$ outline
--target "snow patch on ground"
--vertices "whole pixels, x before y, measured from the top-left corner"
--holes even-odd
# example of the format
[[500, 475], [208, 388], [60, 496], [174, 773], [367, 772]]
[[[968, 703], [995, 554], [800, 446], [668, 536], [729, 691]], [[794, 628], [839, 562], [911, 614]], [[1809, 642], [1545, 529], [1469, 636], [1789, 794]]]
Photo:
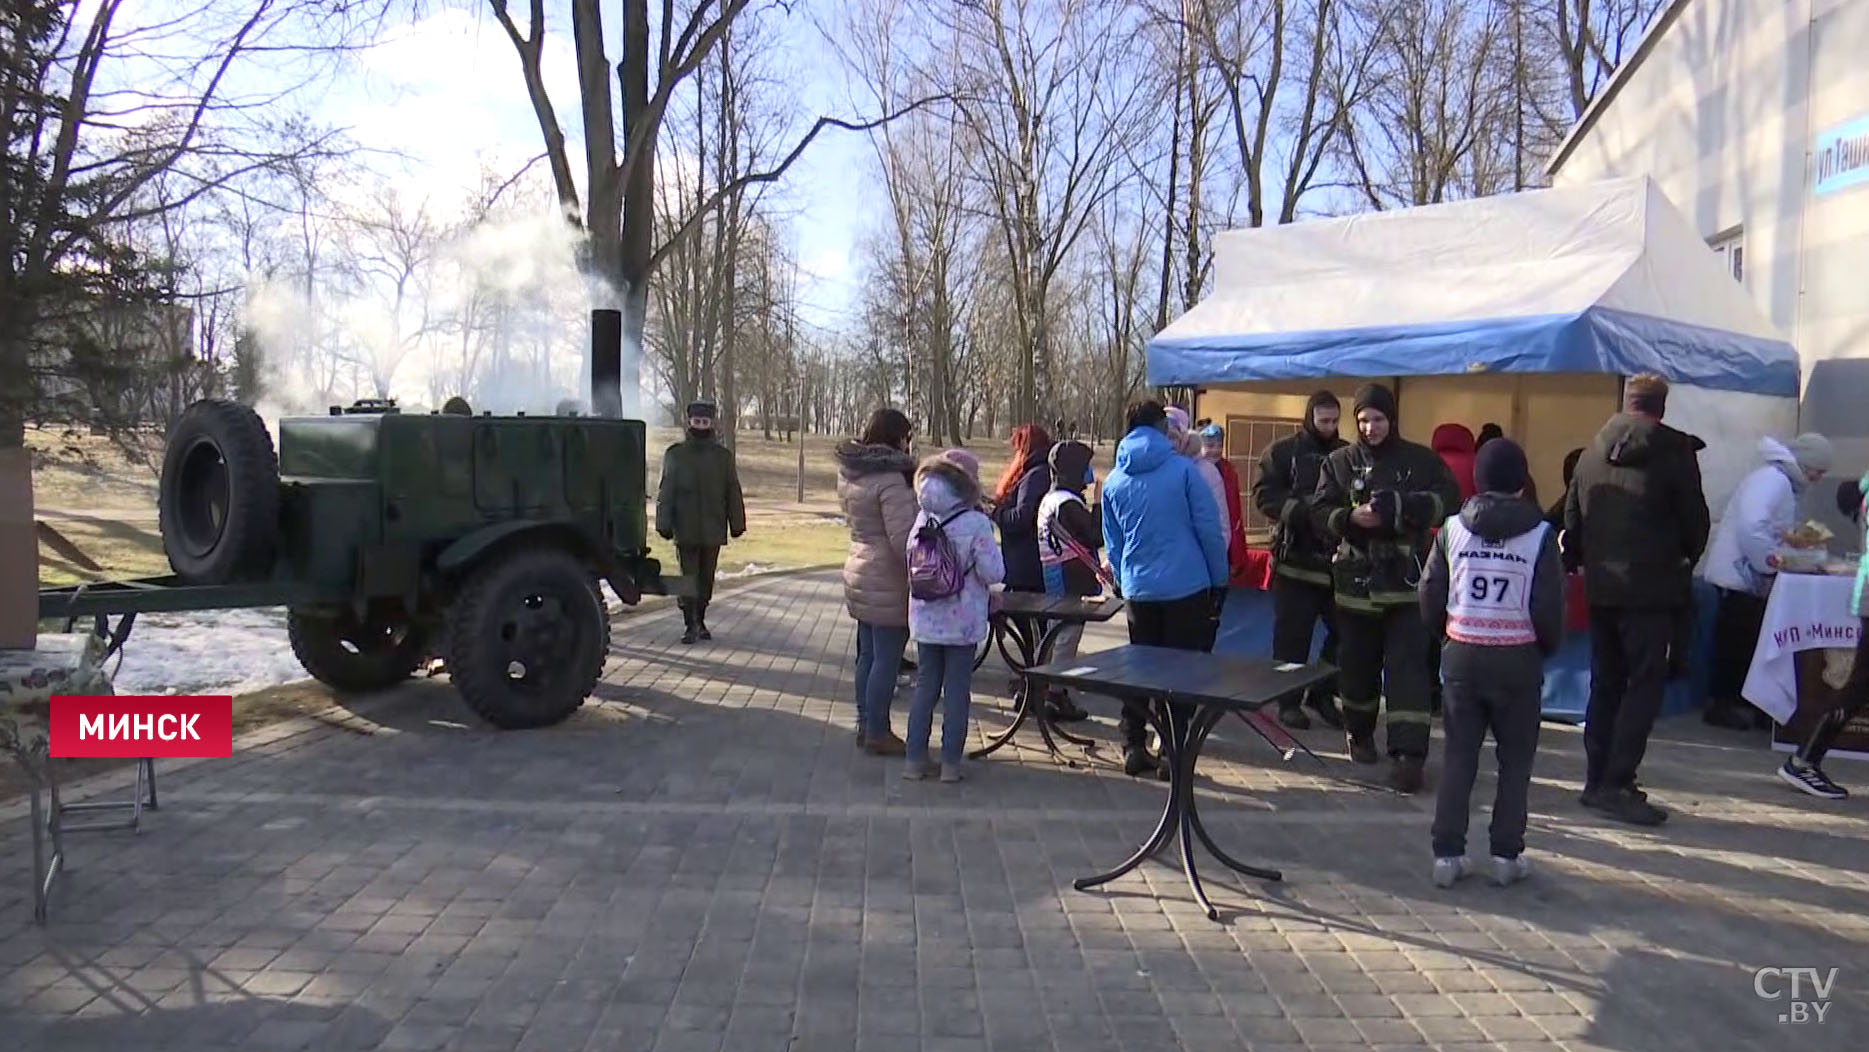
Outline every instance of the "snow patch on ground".
[[139, 615], [121, 654], [121, 666], [116, 669], [113, 688], [120, 694], [243, 694], [307, 678], [293, 654], [287, 638], [284, 608], [264, 608]]
[[[291, 650], [286, 631], [286, 614], [283, 607], [139, 615], [114, 672], [114, 690], [119, 694], [245, 694], [308, 678]], [[751, 564], [739, 571], [719, 575], [722, 579], [753, 577], [779, 568]], [[625, 608], [606, 585], [603, 594], [614, 618], [621, 615]]]

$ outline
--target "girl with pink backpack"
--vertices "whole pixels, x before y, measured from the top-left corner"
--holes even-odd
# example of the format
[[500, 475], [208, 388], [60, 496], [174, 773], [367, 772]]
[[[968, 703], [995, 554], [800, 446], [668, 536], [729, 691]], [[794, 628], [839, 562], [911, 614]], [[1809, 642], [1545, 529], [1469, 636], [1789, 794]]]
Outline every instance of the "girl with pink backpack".
[[[938, 772], [943, 782], [959, 782], [970, 718], [971, 683], [975, 650], [990, 632], [991, 588], [1005, 579], [1004, 563], [989, 517], [982, 511], [977, 459], [955, 449], [923, 460], [916, 474], [916, 492], [920, 510], [907, 547], [911, 632], [917, 643], [917, 680], [910, 708], [904, 779], [918, 781]], [[928, 755], [936, 700], [942, 701], [943, 732], [939, 768]]]

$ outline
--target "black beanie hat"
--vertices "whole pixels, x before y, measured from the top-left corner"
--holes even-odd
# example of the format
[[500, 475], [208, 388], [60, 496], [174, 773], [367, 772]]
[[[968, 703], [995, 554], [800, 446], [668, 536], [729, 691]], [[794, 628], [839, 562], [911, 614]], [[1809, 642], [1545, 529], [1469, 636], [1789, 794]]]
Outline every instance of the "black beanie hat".
[[1529, 474], [1527, 458], [1522, 448], [1510, 439], [1499, 437], [1479, 449], [1474, 466], [1476, 488], [1481, 492], [1504, 493], [1517, 493], [1525, 488]]
[[1067, 440], [1053, 444], [1048, 457], [1053, 479], [1052, 488], [1074, 492], [1082, 492], [1084, 488], [1084, 478], [1094, 456], [1094, 451], [1087, 444], [1074, 440]]
[[1372, 383], [1364, 386], [1356, 392], [1353, 402], [1352, 418], [1366, 408], [1370, 408], [1382, 413], [1388, 420], [1390, 425], [1390, 436], [1395, 436], [1400, 429], [1395, 397], [1392, 391], [1382, 384]]

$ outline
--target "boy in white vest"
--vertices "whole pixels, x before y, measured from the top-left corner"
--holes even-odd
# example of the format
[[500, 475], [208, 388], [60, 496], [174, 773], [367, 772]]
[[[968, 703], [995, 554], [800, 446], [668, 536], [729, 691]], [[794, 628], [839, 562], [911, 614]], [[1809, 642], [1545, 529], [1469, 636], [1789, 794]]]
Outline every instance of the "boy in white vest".
[[[1040, 502], [1037, 516], [1040, 562], [1048, 597], [1088, 597], [1102, 593], [1098, 564], [1085, 559], [1096, 560], [1103, 544], [1099, 513], [1088, 504], [1086, 494], [1094, 479], [1091, 467], [1094, 451], [1082, 442], [1067, 440], [1054, 444], [1048, 458], [1053, 480], [1051, 489]], [[1084, 628], [1078, 623], [1059, 630], [1049, 660], [1067, 660], [1076, 657]], [[1053, 690], [1050, 700], [1054, 720], [1084, 720], [1090, 715], [1060, 690]]]
[[1443, 770], [1432, 831], [1434, 884], [1446, 888], [1472, 872], [1466, 853], [1470, 798], [1485, 737], [1490, 730], [1496, 745], [1498, 776], [1490, 830], [1493, 882], [1505, 886], [1529, 875], [1529, 864], [1523, 855], [1530, 783], [1540, 727], [1544, 661], [1560, 644], [1564, 620], [1564, 578], [1556, 536], [1540, 509], [1522, 497], [1529, 475], [1525, 452], [1509, 439], [1497, 439], [1481, 448], [1475, 463], [1476, 492], [1456, 517], [1447, 520], [1433, 547], [1420, 590], [1421, 611], [1430, 634], [1444, 637]]

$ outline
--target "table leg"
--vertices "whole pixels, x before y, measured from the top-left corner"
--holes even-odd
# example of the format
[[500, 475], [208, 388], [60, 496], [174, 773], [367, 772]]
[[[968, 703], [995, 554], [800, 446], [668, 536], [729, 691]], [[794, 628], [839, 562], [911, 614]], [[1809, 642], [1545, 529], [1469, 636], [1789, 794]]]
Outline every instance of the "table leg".
[[29, 791], [29, 802], [33, 855], [34, 922], [43, 926], [48, 922], [49, 912], [47, 900], [50, 882], [45, 857], [46, 824], [42, 788], [36, 777], [29, 770], [29, 776], [33, 778]]
[[[1095, 750], [1098, 744], [1092, 739], [1078, 736], [1058, 725], [1051, 719], [1049, 705], [1041, 703], [1038, 708], [1041, 733], [1047, 738], [1047, 745], [1054, 754], [1060, 751], [1050, 739], [1055, 736], [1087, 750]], [[1057, 637], [1067, 625], [1065, 621], [1053, 619], [1045, 623], [1045, 628], [1036, 651], [1036, 659], [1040, 662], [1049, 662]]]
[[35, 923], [44, 927], [49, 921], [49, 904], [52, 887], [64, 868], [64, 854], [58, 812], [60, 804], [51, 758], [45, 756], [41, 765], [21, 756], [19, 761], [29, 780], [29, 809], [32, 826], [34, 914]]
[[[968, 754], [973, 759], [983, 758], [1003, 747], [1029, 719], [1036, 722], [1045, 748], [1053, 757], [1064, 758], [1056, 739], [1061, 738], [1087, 748], [1094, 748], [1095, 742], [1071, 734], [1056, 726], [1049, 717], [1044, 689], [1025, 677], [1025, 672], [1043, 663], [1045, 653], [1055, 642], [1058, 623], [1039, 618], [1006, 616], [1001, 619], [998, 644], [1009, 669], [1019, 678], [1013, 723], [1007, 730], [990, 739], [986, 745]], [[1013, 640], [1018, 654], [1006, 648], [1007, 637]]]
[[[1013, 721], [1007, 729], [995, 736], [989, 738], [987, 744], [966, 754], [971, 759], [981, 759], [992, 754], [1009, 742], [1030, 718], [1040, 718], [1033, 711], [1032, 691], [1024, 676], [1024, 672], [1035, 664], [1031, 657], [1032, 643], [1020, 622], [1012, 617], [997, 618], [997, 644], [1005, 661], [1019, 679], [1020, 685], [1016, 691]], [[1007, 636], [1012, 636], [1019, 652], [1018, 658], [1006, 648]]]
[[1282, 882], [1282, 872], [1253, 866], [1239, 861], [1219, 847], [1200, 819], [1197, 800], [1191, 791], [1192, 773], [1209, 734], [1217, 724], [1220, 714], [1216, 711], [1198, 718], [1194, 736], [1190, 746], [1191, 756], [1187, 765], [1190, 785], [1186, 808], [1187, 821], [1193, 833], [1216, 859], [1237, 872], [1263, 880]]
[[1179, 837], [1182, 867], [1193, 895], [1210, 920], [1218, 920], [1218, 911], [1206, 896], [1193, 853], [1196, 840], [1229, 869], [1264, 880], [1283, 881], [1281, 872], [1246, 865], [1220, 849], [1199, 819], [1194, 780], [1199, 757], [1207, 739], [1226, 711], [1208, 706], [1197, 710], [1182, 704], [1159, 702], [1150, 705], [1149, 720], [1161, 736], [1164, 759], [1170, 772], [1169, 798], [1154, 833], [1128, 860], [1106, 874], [1074, 880], [1073, 887], [1082, 891], [1128, 874], [1163, 847], [1171, 837]]
[[1206, 895], [1200, 880], [1194, 856], [1195, 837], [1192, 822], [1194, 764], [1198, 757], [1199, 749], [1194, 737], [1194, 729], [1203, 719], [1204, 714], [1189, 715], [1181, 704], [1167, 703], [1160, 706], [1166, 710], [1166, 726], [1162, 736], [1162, 748], [1171, 772], [1170, 792], [1178, 818], [1178, 836], [1183, 870], [1194, 897], [1210, 920], [1218, 919], [1218, 912]]
[[1160, 850], [1176, 832], [1180, 819], [1180, 800], [1175, 793], [1169, 792], [1162, 814], [1154, 831], [1141, 847], [1116, 868], [1096, 876], [1074, 879], [1073, 888], [1082, 891], [1117, 879], [1132, 871]]
[[[54, 816], [62, 830], [74, 832], [86, 832], [127, 830], [140, 833], [140, 820], [145, 809], [154, 810], [156, 803], [153, 759], [143, 758], [135, 760], [134, 799], [127, 803], [119, 801], [97, 801], [65, 805], [54, 802]], [[129, 810], [129, 818], [119, 821], [97, 821], [81, 824], [66, 824], [63, 820], [65, 815], [110, 812]]]

